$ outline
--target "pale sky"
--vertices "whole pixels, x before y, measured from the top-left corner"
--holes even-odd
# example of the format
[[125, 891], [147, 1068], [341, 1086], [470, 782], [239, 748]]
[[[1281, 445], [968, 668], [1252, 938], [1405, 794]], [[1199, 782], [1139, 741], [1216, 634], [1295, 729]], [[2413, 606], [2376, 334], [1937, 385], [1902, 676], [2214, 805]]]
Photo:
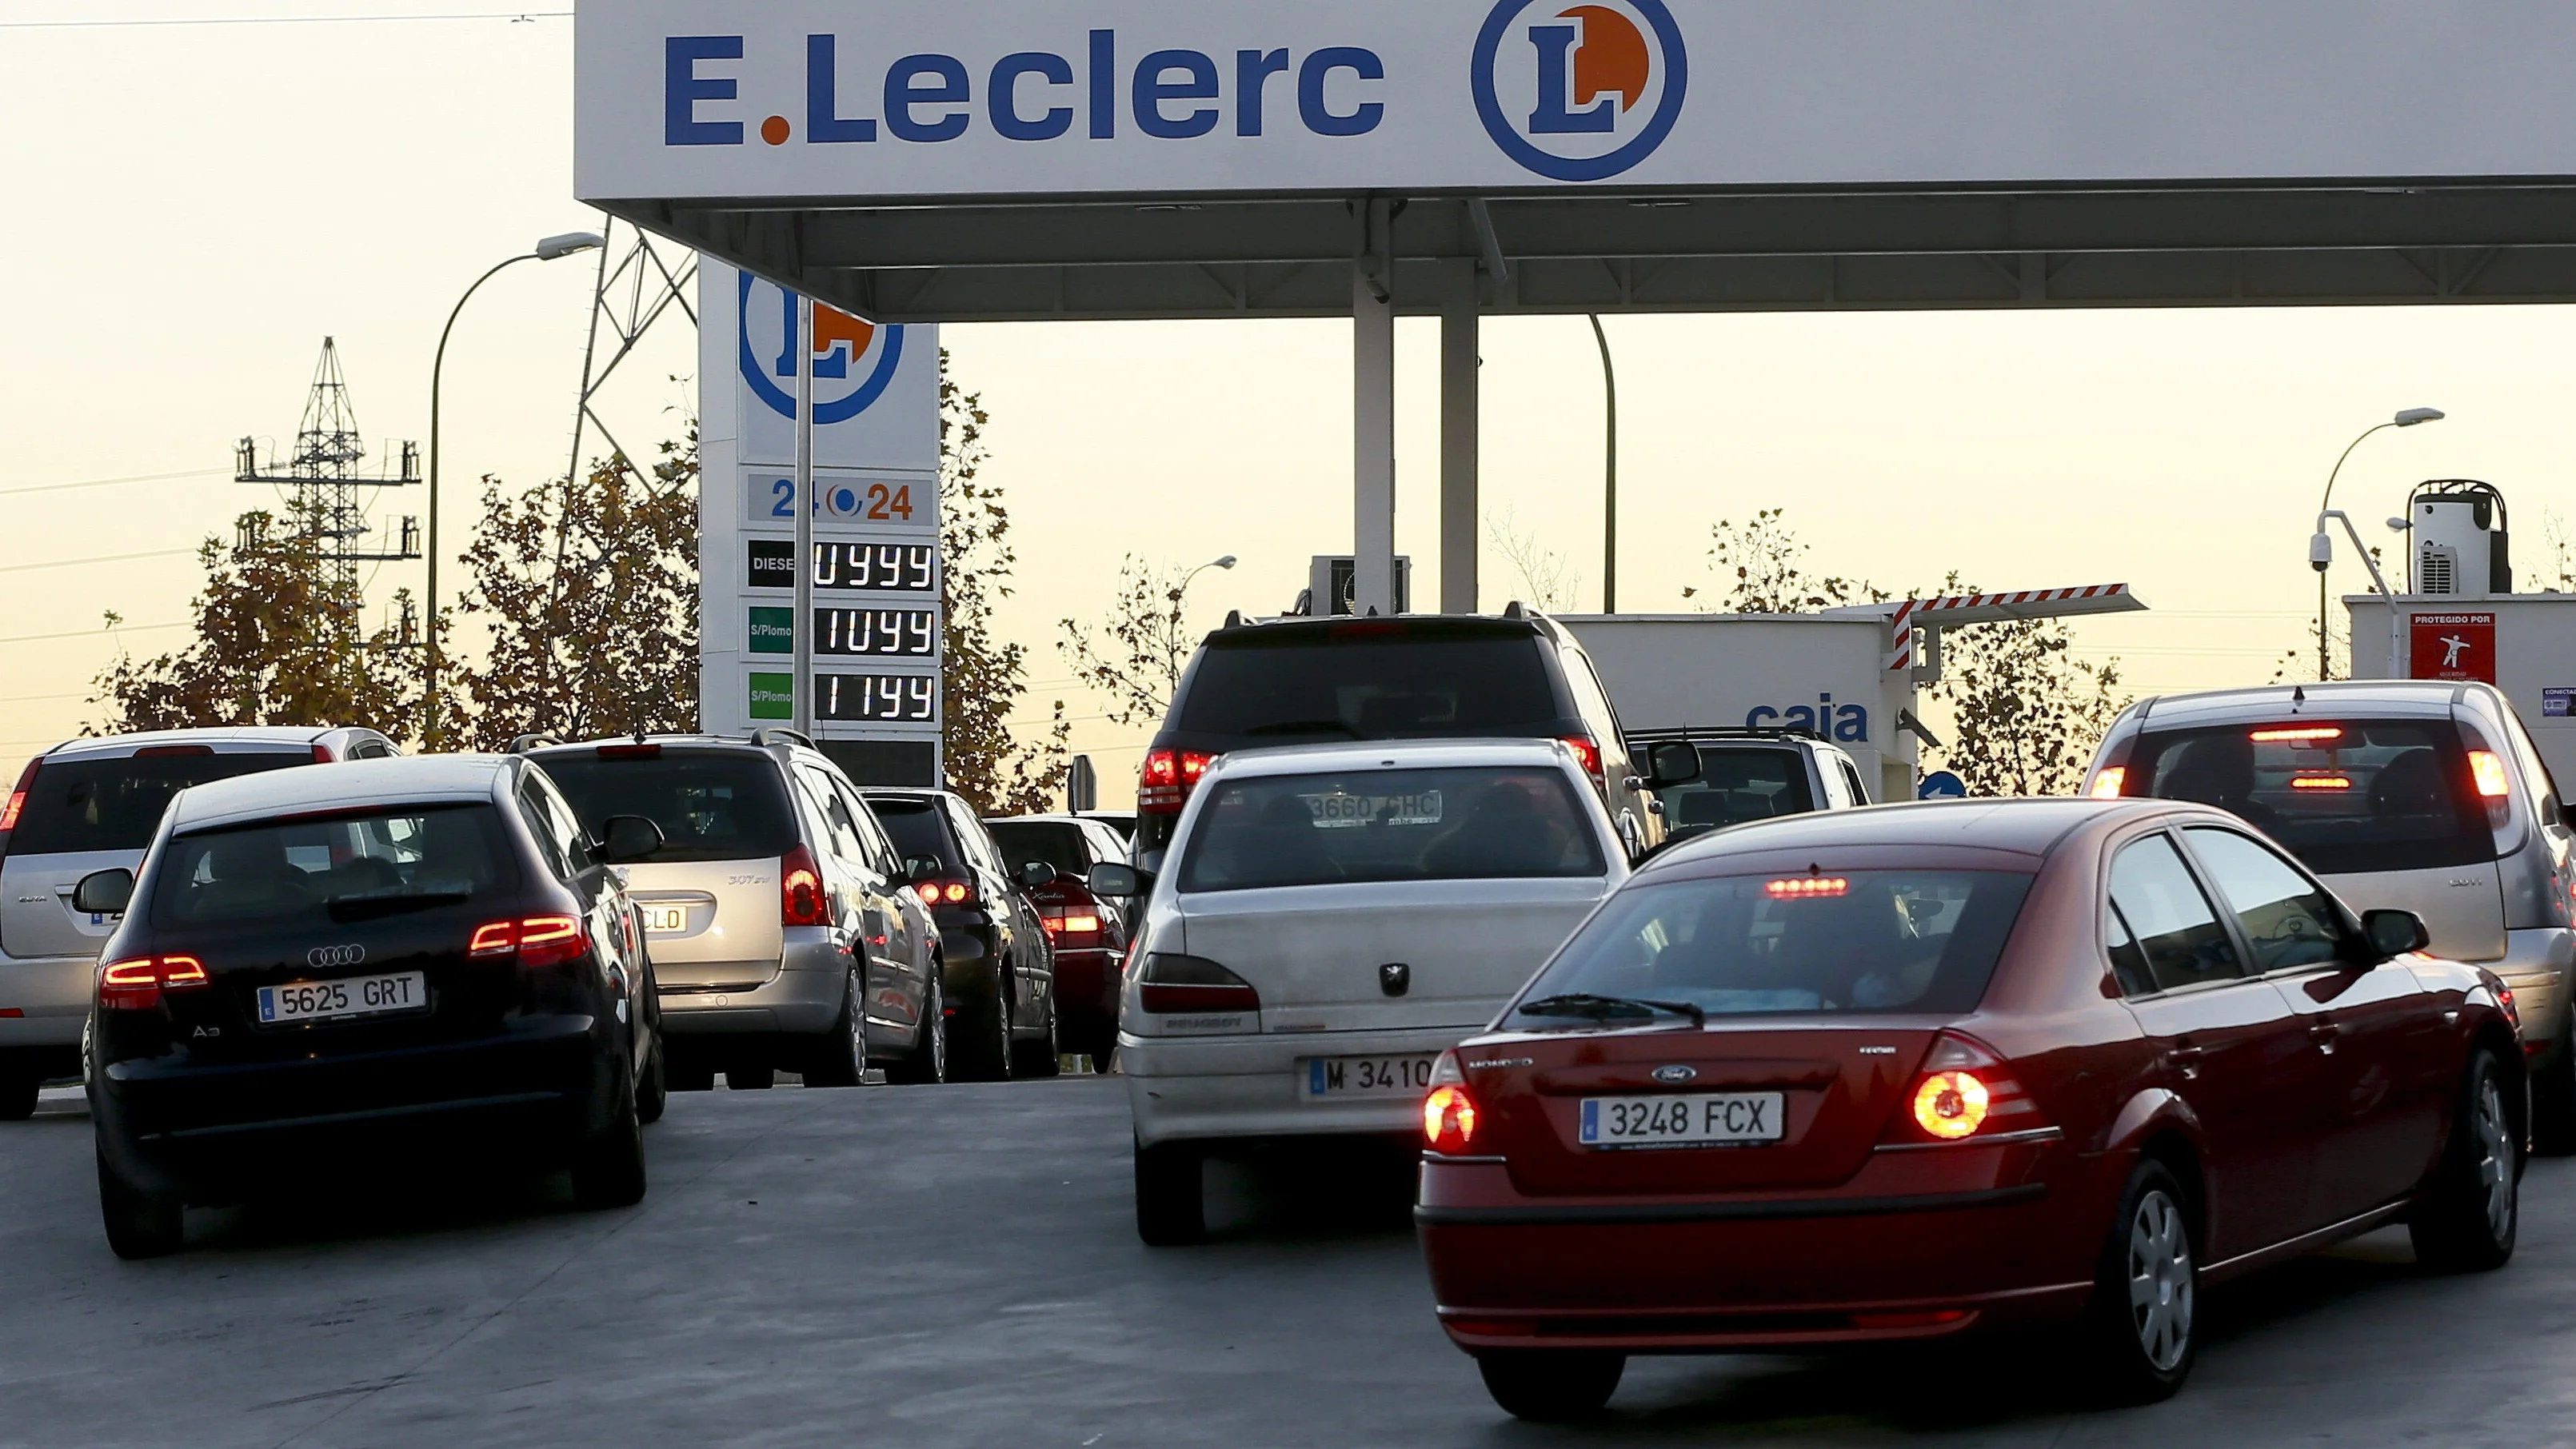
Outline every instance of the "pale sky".
[[[0, 342], [0, 756], [32, 754], [92, 718], [88, 681], [116, 650], [95, 628], [108, 608], [140, 627], [180, 622], [200, 577], [188, 550], [264, 496], [229, 481], [234, 439], [292, 435], [322, 336], [335, 335], [369, 442], [425, 438], [431, 353], [455, 296], [486, 267], [546, 234], [600, 225], [572, 196], [568, 19], [50, 29], [32, 21], [484, 10], [476, 1], [0, 0], [0, 129], [10, 213], [0, 263], [18, 281]], [[1622, 606], [1681, 610], [1681, 588], [1704, 581], [1710, 524], [1783, 504], [1819, 569], [1903, 587], [1959, 573], [1988, 589], [2130, 582], [2154, 610], [2077, 626], [2087, 658], [2120, 657], [2133, 689], [2156, 693], [2265, 679], [2314, 609], [2306, 540], [2328, 468], [2356, 432], [2406, 406], [2440, 406], [2448, 422], [2372, 438], [2347, 466], [2337, 499], [2366, 522], [2397, 512], [2414, 481], [2468, 476], [2496, 483], [2517, 511], [2517, 564], [2543, 562], [2547, 513], [2573, 513], [2562, 363], [2576, 319], [2561, 308], [1862, 314], [1611, 318], [1622, 400]], [[980, 325], [946, 330], [959, 377], [993, 410], [991, 478], [1007, 486], [1023, 564], [1002, 632], [1032, 646], [1033, 720], [1058, 696], [1076, 717], [1099, 715], [1054, 647], [1057, 619], [1099, 612], [1122, 553], [1181, 565], [1237, 553], [1238, 570], [1202, 574], [1191, 599], [1211, 625], [1230, 607], [1275, 613], [1302, 587], [1308, 556], [1350, 547], [1349, 326], [1331, 322]], [[587, 259], [516, 267], [474, 300], [447, 357], [445, 528], [461, 548], [482, 472], [528, 481], [564, 468], [592, 269]], [[1484, 503], [1575, 561], [1585, 610], [1598, 605], [1602, 418], [1599, 361], [1582, 318], [1490, 320], [1484, 333]], [[1418, 559], [1417, 594], [1436, 599], [1437, 325], [1400, 327], [1399, 546]], [[602, 410], [630, 448], [674, 434], [694, 394], [692, 339], [675, 326], [629, 364]], [[1083, 718], [1075, 738], [1099, 759], [1106, 797], [1125, 797], [1144, 733]], [[1485, 607], [1520, 593], [1515, 574], [1487, 551]], [[128, 632], [137, 655], [176, 647], [184, 629]], [[10, 491], [180, 472], [191, 476], [31, 493]], [[376, 596], [418, 579], [415, 565], [382, 570]], [[2367, 586], [2345, 547], [2337, 592]], [[380, 511], [420, 513], [417, 491]]]

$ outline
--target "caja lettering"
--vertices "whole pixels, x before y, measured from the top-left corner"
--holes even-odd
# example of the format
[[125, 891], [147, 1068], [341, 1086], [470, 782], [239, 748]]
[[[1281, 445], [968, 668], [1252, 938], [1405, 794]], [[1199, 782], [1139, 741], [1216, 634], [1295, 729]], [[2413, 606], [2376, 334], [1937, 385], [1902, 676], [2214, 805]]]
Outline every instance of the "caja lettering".
[[1749, 711], [1743, 723], [1748, 728], [1785, 728], [1809, 730], [1821, 737], [1840, 743], [1865, 743], [1870, 739], [1868, 710], [1860, 705], [1834, 705], [1831, 694], [1820, 694], [1815, 705], [1801, 704], [1786, 707], [1758, 706]]
[[[1250, 138], [1293, 125], [1317, 136], [1352, 137], [1375, 131], [1384, 120], [1386, 67], [1377, 52], [1354, 46], [1322, 47], [1300, 54], [1288, 48], [1246, 48], [1224, 55], [1189, 49], [1132, 47], [1113, 29], [1090, 30], [1078, 58], [1051, 51], [1017, 51], [983, 64], [940, 53], [907, 54], [883, 63], [880, 86], [843, 85], [874, 62], [843, 63], [842, 36], [816, 33], [807, 37], [802, 125], [783, 112], [766, 116], [757, 129], [765, 144], [943, 143], [965, 137], [980, 123], [1010, 142], [1050, 142], [1080, 132], [1085, 139], [1114, 139], [1124, 125], [1155, 139], [1186, 140], [1208, 136], [1230, 122], [1231, 135]], [[731, 66], [747, 56], [743, 35], [666, 38], [665, 145], [672, 146], [743, 145], [747, 141], [746, 107]]]

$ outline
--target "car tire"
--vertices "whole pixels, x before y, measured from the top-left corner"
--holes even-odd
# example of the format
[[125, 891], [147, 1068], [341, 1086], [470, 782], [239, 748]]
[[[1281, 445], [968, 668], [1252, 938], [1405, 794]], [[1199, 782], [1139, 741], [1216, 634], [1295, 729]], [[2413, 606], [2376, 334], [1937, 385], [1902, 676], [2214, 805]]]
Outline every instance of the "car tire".
[[638, 1122], [649, 1125], [662, 1119], [667, 1110], [669, 1083], [666, 1044], [657, 1037], [638, 1084], [636, 1107]]
[[1189, 1246], [1203, 1241], [1205, 1234], [1203, 1155], [1193, 1146], [1174, 1142], [1148, 1147], [1138, 1142], [1134, 1149], [1135, 1224], [1140, 1238], [1149, 1247]]
[[173, 1255], [184, 1248], [184, 1202], [177, 1191], [134, 1183], [112, 1166], [103, 1152], [97, 1153], [97, 1171], [103, 1227], [112, 1251], [123, 1260], [140, 1260]]
[[1481, 1377], [1494, 1403], [1518, 1419], [1541, 1423], [1578, 1422], [1602, 1414], [1624, 1374], [1626, 1354], [1593, 1350], [1503, 1350], [1477, 1353], [1476, 1359]]
[[952, 1071], [955, 1079], [969, 1081], [1008, 1081], [1012, 1075], [1013, 1035], [1010, 1024], [1010, 1004], [1006, 986], [997, 980], [991, 1000], [972, 1015], [974, 1025], [962, 1050], [952, 1041]]
[[631, 1087], [624, 1095], [608, 1128], [581, 1143], [570, 1168], [575, 1205], [587, 1211], [630, 1207], [642, 1201], [648, 1188], [641, 1126], [634, 1094]]
[[776, 1071], [774, 1067], [764, 1064], [755, 1066], [729, 1067], [723, 1072], [727, 1090], [739, 1092], [744, 1091], [771, 1090], [775, 1085]]
[[25, 1121], [32, 1117], [38, 1104], [42, 1083], [41, 1078], [33, 1074], [12, 1071], [0, 1074], [0, 1121]]
[[2473, 1054], [2450, 1136], [2420, 1204], [2409, 1221], [2409, 1232], [2420, 1263], [2439, 1272], [2488, 1271], [2502, 1266], [2514, 1255], [2519, 1223], [2518, 1187], [2522, 1164], [2506, 1074], [2492, 1051], [2481, 1049]]
[[2576, 1154], [2576, 1002], [2572, 1002], [2560, 1021], [2555, 1062], [2534, 1072], [2530, 1084], [2531, 1116], [2531, 1151], [2536, 1155], [2561, 1156]]
[[1058, 1021], [1050, 1001], [1044, 1036], [1034, 1040], [1021, 1040], [1014, 1043], [1014, 1075], [1021, 1078], [1042, 1079], [1057, 1077], [1061, 1069]]
[[2197, 1354], [2198, 1258], [2191, 1199], [2167, 1165], [2150, 1158], [2139, 1163], [2129, 1177], [2102, 1251], [2080, 1343], [2087, 1375], [2096, 1398], [2107, 1404], [2130, 1405], [2164, 1400], [2179, 1390], [2189, 1374]]
[[933, 959], [925, 992], [922, 1023], [917, 1030], [915, 1043], [911, 1052], [888, 1068], [888, 1081], [907, 1085], [937, 1085], [948, 1081], [948, 1049], [943, 979], [941, 963]]
[[810, 1048], [801, 1076], [807, 1088], [849, 1088], [861, 1085], [868, 1065], [861, 973], [854, 967], [847, 976], [843, 1004], [832, 1028]]

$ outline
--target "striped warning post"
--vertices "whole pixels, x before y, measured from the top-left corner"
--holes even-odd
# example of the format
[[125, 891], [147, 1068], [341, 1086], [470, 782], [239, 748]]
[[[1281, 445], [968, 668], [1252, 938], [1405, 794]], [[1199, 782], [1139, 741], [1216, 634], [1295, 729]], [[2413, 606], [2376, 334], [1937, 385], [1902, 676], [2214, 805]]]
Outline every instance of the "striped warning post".
[[2101, 585], [1903, 600], [1895, 604], [1891, 621], [1891, 670], [1908, 670], [1914, 665], [1914, 630], [1927, 624], [1935, 627], [2133, 610], [2145, 607], [2124, 584]]

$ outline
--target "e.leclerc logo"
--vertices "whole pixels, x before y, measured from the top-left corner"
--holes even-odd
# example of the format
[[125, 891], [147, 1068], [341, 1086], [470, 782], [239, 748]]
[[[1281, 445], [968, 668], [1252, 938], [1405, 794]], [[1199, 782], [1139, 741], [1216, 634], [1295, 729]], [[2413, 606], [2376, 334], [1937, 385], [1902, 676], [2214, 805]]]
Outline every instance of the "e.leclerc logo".
[[[900, 368], [905, 330], [901, 325], [878, 326], [817, 303], [814, 312], [815, 426], [841, 423], [864, 412], [882, 396]], [[739, 368], [748, 387], [771, 410], [791, 421], [795, 415], [797, 300], [788, 291], [745, 272], [739, 275]]]
[[1563, 0], [1500, 0], [1478, 36], [1470, 73], [1478, 112], [1493, 140], [1514, 162], [1543, 177], [1568, 182], [1598, 181], [1622, 174], [1650, 157], [1670, 134], [1684, 105], [1688, 65], [1680, 28], [1662, 0], [1603, 0], [1566, 6]]

